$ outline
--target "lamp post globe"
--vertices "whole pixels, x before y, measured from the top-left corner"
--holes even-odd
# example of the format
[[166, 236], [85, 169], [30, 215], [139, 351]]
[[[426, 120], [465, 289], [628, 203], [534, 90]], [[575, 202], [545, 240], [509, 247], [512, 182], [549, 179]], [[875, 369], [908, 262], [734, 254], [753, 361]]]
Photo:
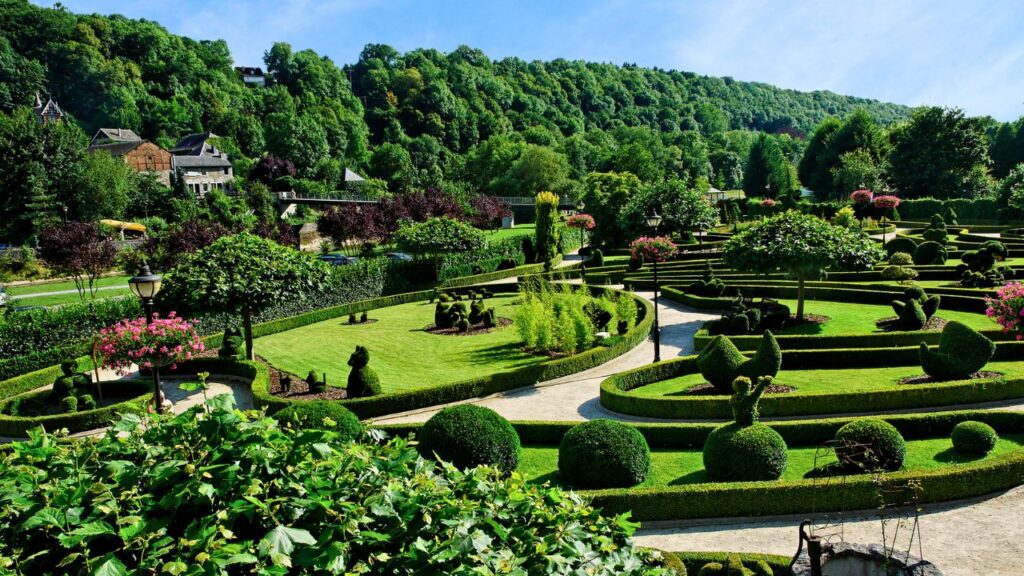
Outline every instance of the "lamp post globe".
[[[145, 310], [147, 324], [151, 324], [154, 319], [154, 298], [161, 288], [162, 277], [151, 272], [148, 263], [144, 262], [139, 273], [128, 280], [129, 287], [133, 294], [141, 299]], [[159, 415], [162, 411], [163, 398], [159, 372], [159, 366], [154, 365], [152, 369], [154, 390], [153, 399], [154, 411]]]

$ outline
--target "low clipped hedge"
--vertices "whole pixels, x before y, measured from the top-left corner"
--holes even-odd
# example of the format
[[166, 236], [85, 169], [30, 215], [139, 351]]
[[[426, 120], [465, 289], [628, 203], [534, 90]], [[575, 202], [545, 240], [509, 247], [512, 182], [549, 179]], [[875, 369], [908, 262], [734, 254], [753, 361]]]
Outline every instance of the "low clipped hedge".
[[[773, 394], [762, 396], [759, 402], [760, 415], [768, 417], [799, 416], [885, 411], [913, 408], [951, 406], [1004, 400], [1024, 397], [1024, 378], [998, 378], [896, 386], [892, 389], [856, 392], [843, 392], [840, 386], [832, 393], [800, 394]], [[697, 356], [690, 356], [649, 365], [612, 375], [600, 384], [600, 402], [603, 407], [619, 413], [645, 417], [673, 419], [728, 419], [732, 416], [728, 395], [712, 396], [638, 396], [629, 392], [655, 382], [698, 372]], [[917, 347], [873, 350], [857, 349], [783, 351], [783, 376], [787, 370], [823, 368], [890, 366], [915, 366], [917, 358]], [[1016, 343], [1005, 343], [997, 357], [1018, 358], [1024, 347]]]
[[669, 552], [674, 556], [686, 567], [687, 575], [696, 576], [701, 568], [707, 563], [716, 562], [724, 565], [730, 556], [739, 556], [745, 564], [760, 561], [764, 562], [773, 570], [773, 576], [792, 576], [790, 566], [792, 558], [787, 556], [770, 554], [721, 552]]
[[[118, 420], [121, 415], [129, 413], [141, 414], [145, 413], [147, 404], [152, 398], [152, 382], [148, 380], [118, 380], [100, 383], [104, 396], [125, 397], [124, 401], [90, 410], [85, 410], [72, 413], [47, 415], [34, 417], [0, 414], [0, 436], [15, 437], [25, 437], [29, 431], [40, 426], [51, 432], [61, 429], [66, 429], [72, 433], [80, 432], [105, 427]], [[17, 398], [27, 399], [49, 394], [49, 390], [39, 390], [18, 395]], [[6, 398], [4, 402], [12, 402], [15, 398]]]
[[[572, 356], [555, 359], [510, 371], [496, 373], [478, 378], [415, 390], [362, 398], [340, 400], [342, 404], [363, 419], [436, 405], [450, 403], [532, 385], [582, 371], [602, 364], [629, 351], [648, 337], [653, 323], [653, 307], [647, 300], [633, 297], [640, 310], [637, 324], [611, 346], [599, 346]], [[269, 393], [269, 379], [255, 379], [252, 388], [255, 407], [266, 407], [271, 414], [293, 403], [303, 401], [279, 397]], [[516, 284], [487, 286], [494, 291], [513, 291]], [[599, 293], [609, 289], [591, 287], [592, 291]]]
[[519, 266], [503, 270], [496, 270], [492, 272], [468, 276], [451, 278], [444, 281], [440, 284], [439, 288], [455, 288], [469, 286], [476, 284], [511, 278], [523, 275], [537, 274], [544, 272], [544, 263]]
[[[876, 509], [878, 501], [877, 486], [872, 475], [846, 476], [844, 482], [815, 481], [810, 479], [764, 482], [706, 483], [674, 486], [621, 488], [579, 491], [606, 514], [632, 512], [632, 519], [639, 521], [679, 520], [699, 518], [778, 515], [814, 512]], [[925, 471], [889, 473], [884, 482], [895, 484], [919, 480], [922, 486], [921, 503], [940, 502], [979, 496], [1014, 487], [1024, 482], [1024, 453], [1022, 449], [981, 462]], [[909, 415], [888, 415], [880, 418], [895, 426], [906, 439], [947, 437], [961, 421], [974, 420], [986, 423], [1002, 434], [1024, 432], [1024, 414], [1010, 411], [955, 411]], [[652, 448], [700, 448], [715, 426], [711, 424], [634, 424]], [[833, 418], [814, 420], [775, 422], [768, 424], [780, 434], [790, 447], [816, 445], [829, 441], [851, 418]], [[523, 444], [556, 445], [575, 422], [514, 422]], [[400, 435], [415, 433], [419, 424], [381, 425], [383, 430]]]

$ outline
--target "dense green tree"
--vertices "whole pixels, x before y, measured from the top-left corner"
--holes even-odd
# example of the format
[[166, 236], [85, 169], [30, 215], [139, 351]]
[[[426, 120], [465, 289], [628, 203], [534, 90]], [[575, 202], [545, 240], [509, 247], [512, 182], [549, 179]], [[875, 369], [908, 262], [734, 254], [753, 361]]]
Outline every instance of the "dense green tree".
[[842, 198], [848, 197], [854, 190], [865, 188], [875, 191], [882, 191], [884, 187], [884, 169], [868, 150], [861, 148], [853, 151], [844, 153], [840, 156], [838, 164], [832, 170], [834, 192]]
[[621, 223], [620, 214], [632, 196], [641, 190], [641, 181], [632, 173], [610, 173], [591, 173], [585, 177], [583, 187], [583, 197], [587, 211], [594, 216], [596, 225], [593, 234], [595, 242], [608, 246], [624, 246], [631, 239]]
[[563, 189], [569, 170], [568, 163], [564, 155], [552, 149], [536, 145], [528, 145], [505, 177], [500, 180], [500, 189], [495, 191], [510, 196], [531, 197], [542, 191], [548, 190], [559, 191]]
[[796, 194], [799, 190], [799, 183], [796, 177], [795, 169], [786, 158], [775, 139], [763, 133], [755, 142], [750, 152], [744, 173], [743, 189], [748, 196], [773, 198], [782, 199]]
[[398, 145], [389, 143], [384, 143], [372, 152], [368, 167], [368, 174], [373, 177], [381, 179], [387, 182], [390, 191], [397, 192], [406, 191], [415, 181], [416, 172], [410, 155], [405, 149]]
[[990, 154], [992, 161], [992, 175], [997, 178], [1003, 178], [1018, 164], [1024, 161], [1024, 145], [1024, 140], [1021, 128], [1024, 123], [1018, 122], [1000, 124], [995, 133], [990, 146]]
[[889, 158], [889, 172], [891, 181], [902, 196], [908, 198], [927, 197], [944, 198], [971, 197], [983, 191], [985, 171], [989, 162], [985, 135], [977, 119], [965, 117], [961, 110], [925, 107], [914, 110], [911, 120], [894, 127], [890, 135], [893, 145]]
[[81, 166], [82, 170], [77, 185], [70, 190], [70, 194], [65, 200], [68, 207], [69, 218], [82, 221], [94, 221], [104, 218], [119, 219], [123, 217], [137, 179], [136, 174], [121, 158], [115, 158], [105, 151], [98, 151], [86, 155]]

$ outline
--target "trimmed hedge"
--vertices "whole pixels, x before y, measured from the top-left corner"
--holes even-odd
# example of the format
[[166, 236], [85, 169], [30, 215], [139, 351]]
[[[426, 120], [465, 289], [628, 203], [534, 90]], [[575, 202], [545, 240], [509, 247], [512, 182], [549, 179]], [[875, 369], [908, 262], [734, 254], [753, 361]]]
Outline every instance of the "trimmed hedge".
[[531, 264], [503, 270], [497, 270], [492, 272], [468, 276], [457, 277], [446, 279], [440, 284], [439, 288], [453, 288], [464, 287], [486, 282], [516, 277], [522, 275], [536, 274], [544, 272], [544, 263], [539, 264]]
[[508, 421], [491, 409], [471, 404], [462, 404], [444, 409], [434, 415], [420, 428], [418, 436], [419, 442], [418, 448], [421, 455], [429, 459], [436, 457], [449, 462], [462, 470], [483, 465], [493, 466], [507, 475], [519, 465], [520, 440], [515, 430]]
[[648, 476], [651, 464], [650, 450], [644, 437], [635, 429], [621, 422], [603, 419], [597, 419], [578, 424], [569, 430], [562, 438], [559, 448], [558, 467], [562, 478], [568, 484], [579, 488], [628, 487], [642, 483]]
[[992, 427], [982, 422], [972, 421], [963, 421], [956, 425], [951, 434], [951, 438], [954, 449], [961, 453], [983, 455], [988, 454], [996, 445], [998, 441], [998, 435]]
[[[689, 574], [696, 575], [705, 564], [715, 562], [725, 564], [730, 556], [736, 556], [738, 553], [728, 552], [671, 552], [676, 558], [682, 562]], [[781, 555], [750, 553], [745, 552], [738, 554], [744, 563], [755, 563], [760, 561], [766, 563], [772, 570], [774, 576], [791, 576], [790, 564], [793, 558]]]
[[745, 426], [734, 422], [716, 428], [708, 436], [703, 448], [703, 463], [709, 477], [717, 481], [741, 481], [776, 480], [782, 475], [787, 465], [787, 445], [779, 434], [766, 424], [758, 423]]
[[[845, 425], [837, 431], [836, 439], [840, 444], [835, 450], [839, 462], [850, 470], [873, 470], [877, 467], [889, 471], [895, 471], [902, 468], [906, 453], [906, 442], [894, 426], [880, 419], [868, 418], [853, 421]], [[865, 447], [863, 450], [853, 445], [861, 445]]]
[[[320, 429], [331, 430], [338, 433], [344, 439], [356, 439], [362, 434], [363, 428], [358, 418], [350, 411], [334, 402], [323, 400], [314, 400], [306, 402], [294, 404], [278, 412], [275, 416], [279, 421], [289, 423], [299, 429]], [[333, 425], [328, 425], [326, 419], [333, 421]]]
[[[105, 396], [118, 397], [126, 397], [123, 401], [98, 408], [70, 413], [32, 417], [0, 415], [0, 436], [17, 437], [26, 437], [28, 431], [41, 426], [50, 432], [65, 428], [72, 433], [105, 427], [118, 420], [122, 414], [132, 413], [139, 414], [145, 413], [147, 404], [152, 397], [152, 382], [148, 380], [117, 380], [100, 383]], [[28, 399], [50, 394], [48, 390], [40, 390], [19, 395], [18, 399]], [[4, 403], [14, 401], [15, 398], [5, 398]], [[52, 383], [51, 379], [43, 385]]]

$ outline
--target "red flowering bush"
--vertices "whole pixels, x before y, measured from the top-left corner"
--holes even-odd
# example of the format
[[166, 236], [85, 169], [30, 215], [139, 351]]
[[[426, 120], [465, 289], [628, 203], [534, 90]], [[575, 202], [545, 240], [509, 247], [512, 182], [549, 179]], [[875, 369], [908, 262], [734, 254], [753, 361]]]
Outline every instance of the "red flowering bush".
[[760, 201], [760, 206], [767, 209], [771, 209], [775, 208], [776, 204], [776, 200], [769, 198]]
[[861, 189], [853, 192], [850, 197], [853, 202], [857, 204], [861, 204], [868, 203], [872, 201], [873, 193], [869, 190], [865, 189]]
[[635, 260], [640, 255], [645, 262], [663, 262], [675, 256], [678, 251], [677, 246], [666, 236], [659, 236], [657, 237], [642, 237], [632, 242], [630, 246], [631, 254]]
[[900, 199], [898, 197], [890, 195], [883, 195], [874, 197], [873, 204], [876, 209], [884, 211], [889, 211], [897, 208], [900, 203]]
[[147, 324], [146, 319], [123, 320], [119, 323], [100, 331], [101, 339], [98, 348], [103, 357], [103, 366], [113, 368], [120, 374], [126, 374], [133, 364], [146, 368], [168, 366], [193, 357], [194, 354], [204, 351], [205, 347], [192, 325], [172, 312], [168, 318], [155, 317], [152, 323]]
[[1018, 341], [1024, 339], [1024, 285], [1020, 282], [1011, 282], [996, 290], [997, 297], [985, 297], [987, 308], [986, 312], [987, 316], [995, 321], [1001, 326], [1004, 333], [1014, 332]]
[[568, 217], [566, 221], [566, 226], [572, 228], [591, 230], [595, 228], [596, 224], [594, 218], [590, 214], [581, 213]]

